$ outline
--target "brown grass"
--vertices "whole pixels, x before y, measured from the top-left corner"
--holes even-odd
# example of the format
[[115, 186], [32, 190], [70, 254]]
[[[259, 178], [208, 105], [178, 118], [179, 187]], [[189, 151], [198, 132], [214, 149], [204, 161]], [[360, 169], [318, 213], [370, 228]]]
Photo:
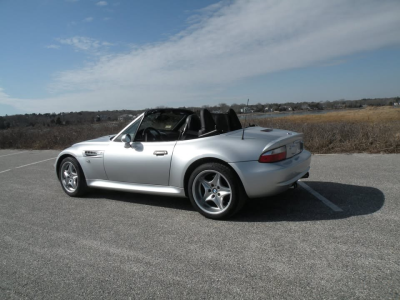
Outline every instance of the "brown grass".
[[329, 112], [324, 114], [312, 115], [294, 115], [281, 118], [277, 117], [276, 120], [284, 119], [291, 122], [298, 123], [330, 123], [347, 122], [352, 124], [357, 123], [380, 123], [385, 122], [400, 121], [400, 109], [392, 107], [368, 107], [364, 109], [356, 109], [343, 111], [339, 111]]
[[[277, 118], [254, 119], [248, 118], [247, 122], [254, 123], [264, 127], [279, 128], [304, 133], [305, 147], [313, 153], [355, 153], [359, 152], [374, 153], [400, 153], [400, 109], [388, 107], [370, 108], [359, 110], [332, 112], [319, 115], [299, 115]], [[40, 128], [17, 128], [0, 131], [0, 149], [62, 149], [78, 142], [119, 132], [126, 124], [116, 123], [100, 123], [83, 125], [46, 127]]]
[[270, 118], [249, 120], [250, 122], [265, 127], [279, 128], [304, 133], [304, 137], [305, 147], [314, 153], [355, 153], [359, 152], [374, 153], [400, 153], [400, 109], [389, 107], [382, 107], [380, 108], [369, 108], [361, 110], [342, 111], [316, 115], [296, 115], [278, 118]]
[[99, 124], [91, 124], [67, 126], [62, 126], [31, 128], [19, 128], [4, 130], [0, 131], [0, 149], [34, 149], [38, 150], [51, 149], [63, 149], [70, 146], [75, 143], [107, 135], [118, 133], [127, 124], [115, 123], [101, 123]]

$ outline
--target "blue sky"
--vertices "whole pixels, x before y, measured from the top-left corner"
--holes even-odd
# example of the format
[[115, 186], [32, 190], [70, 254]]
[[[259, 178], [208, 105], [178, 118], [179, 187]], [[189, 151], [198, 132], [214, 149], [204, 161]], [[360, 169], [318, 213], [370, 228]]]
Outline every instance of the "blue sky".
[[136, 109], [159, 106], [185, 106], [221, 103], [244, 103], [248, 97], [254, 103], [312, 101], [400, 96], [400, 1], [349, 1], [345, 0], [323, 1], [315, 0], [293, 1], [260, 0], [244, 1], [187, 1], [69, 0], [0, 0], [0, 115], [20, 113], [93, 110]]

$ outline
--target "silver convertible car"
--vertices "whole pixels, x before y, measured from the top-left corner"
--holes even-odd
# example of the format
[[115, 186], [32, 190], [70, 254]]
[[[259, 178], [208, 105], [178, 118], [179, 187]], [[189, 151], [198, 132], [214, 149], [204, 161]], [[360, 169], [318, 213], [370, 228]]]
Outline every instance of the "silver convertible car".
[[248, 198], [258, 198], [280, 193], [295, 185], [300, 178], [308, 177], [310, 167], [311, 153], [303, 149], [303, 134], [283, 130], [252, 126], [243, 129], [236, 114], [232, 109], [225, 113], [214, 114], [203, 108], [199, 114], [183, 109], [156, 109], [146, 111], [134, 120], [118, 134], [78, 143], [62, 151], [57, 158], [55, 165], [56, 173], [65, 193], [72, 197], [81, 196], [90, 188], [97, 188], [180, 197], [188, 197], [196, 210], [208, 218], [219, 219], [231, 216], [241, 209]]

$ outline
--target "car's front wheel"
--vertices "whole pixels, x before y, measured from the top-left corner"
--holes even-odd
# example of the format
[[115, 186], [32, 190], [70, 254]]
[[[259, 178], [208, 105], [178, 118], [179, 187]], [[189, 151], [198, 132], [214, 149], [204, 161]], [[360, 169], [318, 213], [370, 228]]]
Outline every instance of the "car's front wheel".
[[75, 158], [71, 157], [66, 157], [61, 163], [59, 171], [59, 176], [61, 185], [63, 189], [66, 194], [73, 197], [82, 196], [87, 190], [86, 180], [84, 176], [83, 172], [78, 162]]
[[214, 219], [221, 219], [229, 217], [238, 212], [243, 206], [247, 198], [247, 196], [239, 179], [235, 173], [228, 167], [219, 163], [205, 163], [194, 170], [189, 179], [188, 192], [191, 203], [196, 209], [199, 212], [206, 217]]

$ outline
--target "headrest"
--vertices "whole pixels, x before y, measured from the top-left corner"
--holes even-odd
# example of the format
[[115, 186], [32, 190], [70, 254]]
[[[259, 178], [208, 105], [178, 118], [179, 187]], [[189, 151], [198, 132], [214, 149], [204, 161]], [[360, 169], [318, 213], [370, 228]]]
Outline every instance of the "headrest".
[[216, 129], [216, 125], [212, 116], [212, 115], [209, 110], [205, 109], [202, 109], [200, 112], [201, 129], [199, 133], [201, 135], [212, 131]]
[[196, 114], [192, 114], [187, 117], [186, 124], [186, 130], [197, 131], [199, 131], [201, 128], [201, 123], [200, 119]]
[[212, 114], [212, 116], [216, 124], [217, 129], [221, 132], [224, 133], [231, 131], [230, 128], [229, 116], [227, 114], [215, 113], [217, 114]]
[[235, 111], [232, 108], [228, 110], [228, 115], [230, 123], [230, 130], [232, 131], [240, 129], [242, 129], [242, 125]]

